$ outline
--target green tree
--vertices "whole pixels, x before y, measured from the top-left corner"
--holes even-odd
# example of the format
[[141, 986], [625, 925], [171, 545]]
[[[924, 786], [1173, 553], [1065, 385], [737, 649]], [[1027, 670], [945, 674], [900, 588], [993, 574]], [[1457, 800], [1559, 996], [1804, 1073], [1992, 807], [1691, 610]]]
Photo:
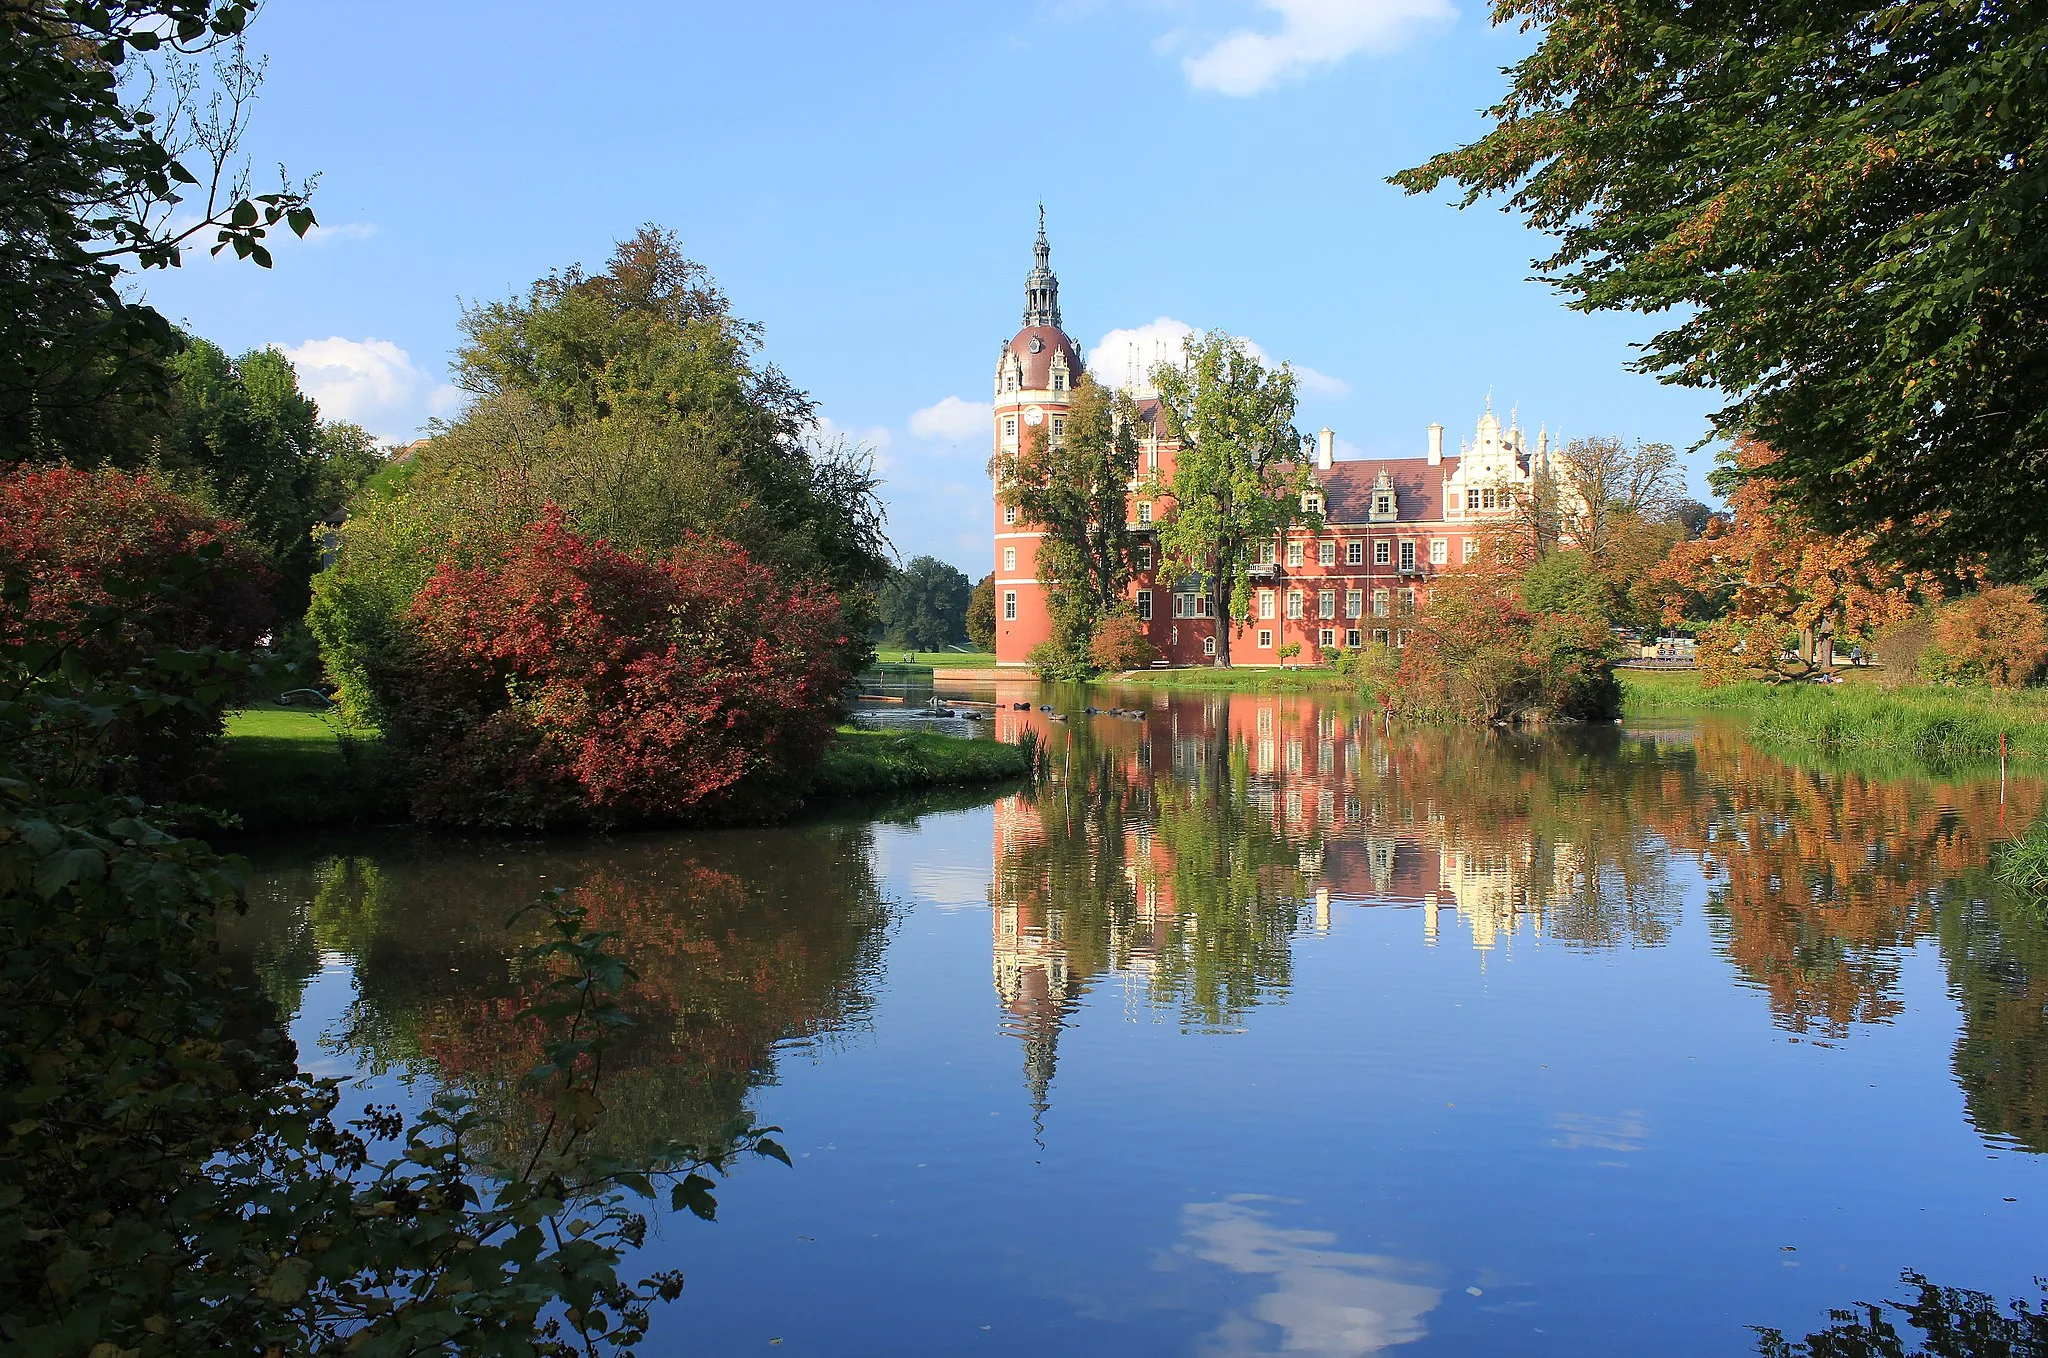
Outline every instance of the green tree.
[[1043, 533], [1037, 544], [1036, 573], [1046, 586], [1061, 670], [1089, 670], [1089, 648], [1096, 624], [1119, 606], [1134, 575], [1137, 537], [1128, 523], [1128, 492], [1138, 473], [1140, 416], [1130, 395], [1103, 386], [1084, 373], [1076, 384], [1060, 436], [1044, 424], [1031, 431], [1019, 456], [996, 467], [1000, 500], [1019, 509], [1019, 518]]
[[1300, 521], [1320, 526], [1321, 516], [1304, 508], [1312, 482], [1292, 420], [1295, 409], [1294, 377], [1287, 364], [1270, 373], [1242, 342], [1220, 331], [1186, 339], [1182, 362], [1154, 370], [1168, 431], [1181, 444], [1170, 484], [1154, 488], [1170, 495], [1173, 503], [1156, 533], [1165, 564], [1206, 579], [1218, 624], [1218, 666], [1230, 664], [1230, 621], [1242, 618], [1249, 599], [1248, 574], [1256, 548]]
[[965, 624], [970, 643], [979, 651], [993, 653], [995, 645], [997, 619], [995, 581], [994, 573], [990, 573], [975, 585], [971, 593], [966, 615]]
[[186, 247], [210, 235], [214, 246], [268, 267], [267, 232], [281, 222], [300, 235], [314, 224], [307, 184], [252, 196], [239, 151], [260, 82], [260, 66], [245, 55], [241, 35], [256, 6], [237, 0], [20, 0], [0, 7], [0, 459], [51, 458], [132, 465], [135, 428], [167, 390], [163, 359], [178, 346], [168, 322], [152, 308], [121, 294], [123, 269], [176, 267]]
[[1776, 0], [1757, 6], [1617, 7], [1602, 0], [1497, 0], [1493, 21], [1541, 28], [1541, 42], [1517, 65], [1486, 137], [1393, 177], [1412, 193], [1456, 181], [1467, 204], [1498, 192], [1559, 244], [1537, 267], [1582, 310], [1631, 310], [1680, 318], [1650, 341], [1637, 367], [1665, 380], [1734, 394], [1715, 419], [1723, 435], [1752, 434], [1780, 453], [1770, 472], [1825, 531], [1878, 531], [1886, 549], [1944, 569], [1965, 553], [1987, 552], [1997, 572], [2022, 577], [2048, 556], [2048, 514], [2013, 511], [2038, 500], [2048, 422], [2048, 120], [2048, 9], [2012, 0], [1945, 0], [1820, 6]]
[[880, 602], [881, 621], [887, 638], [906, 642], [917, 650], [939, 650], [966, 636], [967, 613], [972, 589], [967, 576], [956, 568], [929, 555], [920, 555], [893, 576], [882, 591]]

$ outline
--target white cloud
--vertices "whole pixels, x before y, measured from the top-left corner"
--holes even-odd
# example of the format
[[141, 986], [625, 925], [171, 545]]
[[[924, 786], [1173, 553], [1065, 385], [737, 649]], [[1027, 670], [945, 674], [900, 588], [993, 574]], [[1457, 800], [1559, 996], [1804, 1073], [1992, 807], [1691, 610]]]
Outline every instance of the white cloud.
[[355, 340], [334, 336], [307, 341], [297, 346], [277, 346], [296, 367], [301, 388], [319, 404], [323, 417], [358, 422], [386, 441], [403, 442], [413, 437], [429, 415], [448, 415], [460, 405], [463, 393], [447, 383], [438, 383], [414, 362], [406, 351], [391, 341], [373, 338]]
[[372, 238], [379, 233], [379, 226], [370, 222], [349, 222], [334, 225], [318, 224], [309, 229], [304, 239], [309, 245], [326, 245]]
[[913, 436], [923, 439], [946, 440], [987, 439], [990, 433], [992, 409], [991, 404], [964, 400], [956, 396], [948, 395], [933, 405], [917, 410], [908, 419], [908, 429]]
[[895, 467], [896, 461], [889, 451], [893, 438], [892, 431], [885, 426], [876, 425], [865, 428], [856, 428], [842, 425], [828, 416], [820, 415], [813, 437], [821, 443], [830, 443], [843, 438], [852, 443], [863, 446], [872, 454], [877, 471], [887, 473]]
[[1394, 1258], [1336, 1250], [1332, 1232], [1283, 1228], [1263, 1206], [1286, 1200], [1239, 1194], [1220, 1202], [1187, 1204], [1183, 1209], [1182, 1230], [1193, 1255], [1242, 1275], [1271, 1278], [1272, 1288], [1225, 1318], [1205, 1349], [1219, 1358], [1241, 1358], [1278, 1353], [1312, 1355], [1316, 1358], [1360, 1358], [1421, 1339], [1427, 1332], [1425, 1317], [1440, 1303], [1440, 1289], [1411, 1280], [1420, 1272], [1414, 1265]]
[[[1140, 327], [1110, 330], [1088, 353], [1087, 366], [1097, 380], [1143, 395], [1157, 394], [1149, 375], [1157, 365], [1177, 361], [1183, 352], [1183, 340], [1197, 332], [1191, 325], [1170, 317], [1160, 317]], [[1291, 365], [1299, 389], [1309, 394], [1337, 399], [1350, 395], [1350, 384], [1299, 364]], [[1267, 367], [1278, 366], [1270, 354], [1250, 338], [1238, 337], [1251, 355]]]
[[1317, 68], [1334, 65], [1360, 51], [1383, 52], [1399, 47], [1417, 25], [1455, 18], [1456, 10], [1445, 0], [1258, 0], [1259, 7], [1279, 15], [1279, 26], [1271, 32], [1243, 28], [1228, 33], [1205, 50], [1183, 58], [1183, 70], [1192, 87], [1229, 96], [1248, 97], [1301, 77]]

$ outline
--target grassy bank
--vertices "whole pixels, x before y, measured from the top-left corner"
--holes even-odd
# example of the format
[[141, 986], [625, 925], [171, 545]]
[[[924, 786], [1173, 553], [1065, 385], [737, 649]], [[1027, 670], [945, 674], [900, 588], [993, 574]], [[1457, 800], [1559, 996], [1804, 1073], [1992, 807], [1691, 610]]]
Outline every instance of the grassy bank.
[[960, 738], [927, 732], [870, 731], [843, 727], [826, 752], [810, 793], [812, 800], [862, 796], [940, 786], [984, 785], [1022, 777], [1027, 771], [1025, 756], [1019, 747], [990, 740]]
[[1262, 692], [1357, 693], [1359, 684], [1355, 678], [1312, 667], [1283, 670], [1276, 667], [1238, 668], [1191, 667], [1185, 668], [1136, 671], [1101, 678], [1102, 683], [1185, 690]]
[[940, 651], [915, 651], [884, 646], [877, 649], [877, 663], [868, 672], [891, 675], [928, 673], [936, 669], [959, 668], [993, 668], [997, 661], [992, 653]]
[[[244, 831], [268, 833], [319, 826], [386, 823], [407, 820], [407, 801], [391, 772], [386, 752], [374, 731], [349, 737], [329, 715], [295, 709], [262, 708], [236, 713], [229, 719], [221, 769], [222, 790], [214, 799], [220, 810], [238, 818]], [[889, 733], [840, 728], [806, 797], [812, 802], [933, 787], [978, 786], [1019, 777], [1026, 771], [1023, 756], [1015, 746], [930, 733]]]
[[2014, 761], [2048, 765], [2048, 695], [2034, 690], [2014, 693], [1921, 686], [1882, 688], [1869, 684], [1828, 685], [1739, 683], [1706, 688], [1696, 674], [1623, 671], [1624, 715], [1633, 717], [1703, 711], [1725, 712], [1747, 718], [1755, 735], [1766, 742], [1830, 749], [1886, 752], [1935, 763], [1970, 762], [1997, 757], [2002, 732]]

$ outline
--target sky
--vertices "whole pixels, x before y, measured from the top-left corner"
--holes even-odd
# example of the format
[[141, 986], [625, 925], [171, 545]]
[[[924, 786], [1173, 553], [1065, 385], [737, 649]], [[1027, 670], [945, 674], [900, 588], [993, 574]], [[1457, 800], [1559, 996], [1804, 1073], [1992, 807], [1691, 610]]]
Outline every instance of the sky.
[[[447, 370], [463, 305], [511, 296], [558, 266], [602, 266], [614, 243], [647, 222], [673, 230], [765, 337], [765, 356], [817, 399], [827, 427], [874, 449], [898, 554], [933, 553], [980, 579], [991, 557], [987, 406], [998, 349], [1018, 329], [1038, 205], [1044, 204], [1067, 331], [1108, 376], [1189, 329], [1224, 328], [1301, 375], [1299, 427], [1335, 429], [1341, 456], [1419, 455], [1433, 420], [1454, 447], [1491, 401], [1531, 429], [1695, 445], [1720, 401], [1628, 370], [1656, 317], [1578, 315], [1531, 273], [1549, 241], [1491, 203], [1460, 211], [1448, 193], [1413, 198], [1385, 177], [1478, 136], [1531, 37], [1451, 0], [1018, 0], [1014, 3], [476, 4], [445, 0], [270, 0], [249, 34], [269, 66], [247, 146], [259, 179], [319, 173], [312, 238], [280, 243], [272, 271], [201, 253], [140, 287], [173, 320], [232, 349], [281, 347], [328, 417], [352, 419], [395, 442], [461, 407]], [[1692, 493], [1706, 499], [1704, 451], [1687, 461]]]

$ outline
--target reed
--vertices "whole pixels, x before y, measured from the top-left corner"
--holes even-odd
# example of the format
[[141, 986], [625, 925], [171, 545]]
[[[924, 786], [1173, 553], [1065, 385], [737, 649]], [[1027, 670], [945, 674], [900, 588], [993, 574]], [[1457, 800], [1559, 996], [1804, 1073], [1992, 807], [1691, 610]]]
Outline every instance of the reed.
[[1994, 872], [2001, 882], [2039, 904], [2048, 904], [2048, 821], [2037, 824], [2024, 835], [2001, 848], [1997, 857]]

